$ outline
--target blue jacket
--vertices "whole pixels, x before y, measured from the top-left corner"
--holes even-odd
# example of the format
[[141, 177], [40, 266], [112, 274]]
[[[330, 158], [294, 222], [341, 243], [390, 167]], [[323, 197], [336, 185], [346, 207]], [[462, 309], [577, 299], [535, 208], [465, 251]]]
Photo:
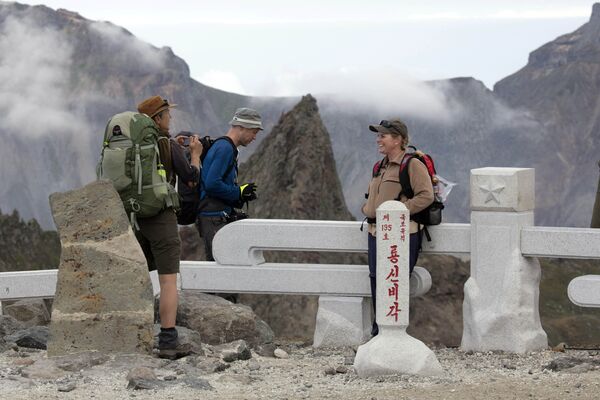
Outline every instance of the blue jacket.
[[200, 188], [200, 200], [207, 198], [217, 200], [224, 204], [221, 211], [200, 211], [200, 215], [220, 215], [223, 211], [230, 213], [235, 206], [239, 204], [240, 196], [240, 190], [237, 184], [237, 159], [238, 151], [228, 139], [222, 139], [214, 142], [209, 149], [202, 163], [202, 176]]

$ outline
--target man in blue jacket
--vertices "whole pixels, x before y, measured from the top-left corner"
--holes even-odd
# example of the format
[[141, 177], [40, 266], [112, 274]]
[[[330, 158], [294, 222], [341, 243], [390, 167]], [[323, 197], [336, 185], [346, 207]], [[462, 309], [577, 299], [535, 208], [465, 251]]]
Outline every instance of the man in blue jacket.
[[260, 114], [255, 110], [248, 108], [238, 108], [230, 122], [231, 127], [225, 136], [216, 140], [209, 149], [203, 161], [202, 176], [200, 190], [200, 203], [197, 227], [200, 234], [204, 241], [207, 260], [214, 261], [212, 250], [212, 241], [217, 231], [228, 223], [240, 219], [240, 214], [235, 209], [242, 208], [243, 204], [256, 199], [256, 185], [253, 183], [237, 184], [238, 167], [237, 160], [239, 146], [246, 146], [255, 140], [259, 131], [263, 129]]

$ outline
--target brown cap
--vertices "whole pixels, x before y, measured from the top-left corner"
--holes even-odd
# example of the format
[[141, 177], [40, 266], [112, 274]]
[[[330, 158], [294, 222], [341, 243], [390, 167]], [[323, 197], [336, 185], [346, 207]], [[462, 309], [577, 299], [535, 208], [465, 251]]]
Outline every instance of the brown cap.
[[153, 96], [144, 100], [138, 104], [138, 111], [151, 117], [151, 118], [162, 111], [167, 109], [172, 108], [177, 106], [177, 104], [169, 104], [168, 100], [163, 98], [160, 96]]
[[409, 137], [408, 136], [408, 131], [407, 127], [404, 122], [397, 118], [389, 120], [382, 120], [379, 125], [369, 125], [369, 129], [374, 132], [384, 133], [388, 133], [394, 135], [400, 135], [405, 138]]

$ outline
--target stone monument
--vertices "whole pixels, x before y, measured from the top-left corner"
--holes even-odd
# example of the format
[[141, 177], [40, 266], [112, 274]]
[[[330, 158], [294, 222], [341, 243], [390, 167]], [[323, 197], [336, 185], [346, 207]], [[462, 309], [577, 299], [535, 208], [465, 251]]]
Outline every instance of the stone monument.
[[396, 201], [386, 201], [377, 210], [377, 284], [376, 319], [379, 326], [379, 334], [358, 349], [355, 360], [354, 367], [360, 377], [395, 374], [440, 375], [443, 371], [434, 353], [422, 342], [406, 333], [406, 329], [409, 323], [409, 237], [409, 212], [405, 205]]
[[109, 353], [151, 353], [153, 345], [153, 291], [145, 259], [131, 228], [119, 197], [109, 181], [97, 181], [77, 190], [52, 194], [50, 200], [53, 217], [59, 233], [62, 249], [50, 326], [50, 338], [48, 342], [48, 356], [55, 356], [93, 350]]

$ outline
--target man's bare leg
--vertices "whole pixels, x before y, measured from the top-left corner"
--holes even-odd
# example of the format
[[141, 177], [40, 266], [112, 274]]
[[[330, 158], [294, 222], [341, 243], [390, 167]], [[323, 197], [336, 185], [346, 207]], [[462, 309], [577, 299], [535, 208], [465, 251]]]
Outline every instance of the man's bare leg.
[[159, 313], [162, 328], [174, 328], [176, 324], [176, 318], [178, 303], [177, 280], [177, 274], [159, 274], [160, 295], [159, 304]]

